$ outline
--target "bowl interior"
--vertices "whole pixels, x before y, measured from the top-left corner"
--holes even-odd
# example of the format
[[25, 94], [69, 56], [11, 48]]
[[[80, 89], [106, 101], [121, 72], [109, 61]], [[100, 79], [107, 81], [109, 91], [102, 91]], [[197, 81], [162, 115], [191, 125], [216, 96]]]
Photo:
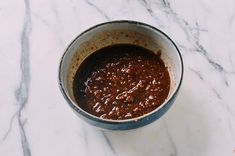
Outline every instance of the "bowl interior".
[[108, 23], [99, 25], [92, 28], [86, 31], [76, 38], [70, 45], [67, 49], [62, 59], [60, 70], [60, 77], [62, 84], [61, 84], [66, 94], [74, 105], [77, 107], [73, 92], [72, 87], [75, 74], [80, 65], [84, 59], [97, 50], [110, 45], [117, 44], [132, 44], [141, 46], [150, 50], [157, 53], [161, 49], [161, 58], [164, 62], [168, 69], [170, 75], [171, 81], [171, 85], [167, 100], [173, 95], [177, 88], [180, 83], [182, 74], [182, 64], [179, 52], [174, 44], [165, 34], [158, 30], [150, 26], [144, 24], [128, 22], [115, 22], [113, 23]]

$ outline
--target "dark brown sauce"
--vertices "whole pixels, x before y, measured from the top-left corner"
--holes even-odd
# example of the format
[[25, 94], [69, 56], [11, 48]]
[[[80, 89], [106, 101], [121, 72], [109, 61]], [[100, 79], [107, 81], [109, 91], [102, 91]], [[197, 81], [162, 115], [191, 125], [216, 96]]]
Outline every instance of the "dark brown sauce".
[[168, 95], [170, 87], [170, 77], [167, 68], [160, 57], [160, 51], [157, 55], [146, 49], [139, 46], [126, 44], [120, 44], [103, 48], [97, 51], [85, 59], [77, 71], [75, 77], [73, 84], [73, 90], [76, 101], [81, 108], [89, 113], [102, 118], [118, 120], [134, 118], [150, 112], [154, 110], [164, 102]]

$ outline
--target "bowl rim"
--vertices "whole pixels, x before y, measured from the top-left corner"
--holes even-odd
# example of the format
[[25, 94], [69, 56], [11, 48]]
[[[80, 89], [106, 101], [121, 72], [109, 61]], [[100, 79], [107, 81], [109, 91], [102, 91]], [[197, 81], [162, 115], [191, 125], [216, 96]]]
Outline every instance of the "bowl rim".
[[[145, 23], [137, 21], [129, 20], [113, 20], [115, 21], [110, 21], [101, 23], [93, 26], [85, 30], [72, 40], [65, 50], [60, 60], [58, 72], [58, 81], [61, 92], [67, 102], [73, 110], [85, 117], [94, 121], [99, 122], [111, 124], [122, 124], [130, 122], [135, 122], [139, 120], [143, 119], [151, 115], [152, 114], [156, 113], [171, 101], [178, 92], [181, 86], [183, 78], [184, 70], [183, 61], [182, 56], [178, 48], [172, 39], [165, 33], [159, 29], [155, 27]], [[121, 120], [105, 119], [96, 116], [87, 112], [78, 106], [70, 97], [66, 91], [64, 87], [64, 85], [62, 81], [62, 65], [64, 61], [64, 59], [67, 53], [69, 53], [70, 49], [75, 42], [82, 36], [88, 32], [96, 28], [104, 25], [115, 24], [120, 24], [126, 23], [130, 24], [139, 25], [152, 29], [154, 31], [156, 31], [161, 34], [172, 43], [176, 50], [178, 54], [181, 66], [181, 70], [179, 83], [177, 84], [176, 88], [168, 98], [162, 104], [152, 111], [141, 116], [133, 118]]]

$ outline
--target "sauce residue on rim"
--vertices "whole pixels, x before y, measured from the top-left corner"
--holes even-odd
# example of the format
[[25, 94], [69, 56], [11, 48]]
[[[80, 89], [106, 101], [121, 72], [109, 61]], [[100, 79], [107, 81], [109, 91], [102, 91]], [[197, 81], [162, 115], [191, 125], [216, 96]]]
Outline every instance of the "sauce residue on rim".
[[156, 54], [149, 50], [139, 46], [128, 44], [119, 44], [102, 48], [93, 53], [84, 60], [76, 72], [73, 84], [73, 91], [76, 102], [82, 109], [95, 116], [107, 119], [120, 120], [133, 118], [141, 116], [152, 111], [162, 104], [166, 99], [169, 93], [170, 87], [170, 77], [166, 66], [160, 57], [161, 53], [160, 51]]

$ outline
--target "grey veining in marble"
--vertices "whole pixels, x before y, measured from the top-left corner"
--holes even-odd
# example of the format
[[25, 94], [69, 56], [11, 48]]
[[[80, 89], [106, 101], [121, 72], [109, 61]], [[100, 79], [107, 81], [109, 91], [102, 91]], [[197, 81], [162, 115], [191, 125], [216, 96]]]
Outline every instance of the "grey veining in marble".
[[18, 122], [19, 130], [20, 132], [21, 144], [24, 156], [31, 156], [30, 148], [24, 126], [25, 126], [27, 119], [22, 118], [22, 111], [26, 106], [28, 101], [30, 80], [30, 51], [29, 38], [31, 30], [31, 20], [30, 9], [30, 5], [28, 0], [24, 0], [25, 6], [25, 15], [24, 17], [23, 26], [20, 38], [21, 52], [20, 60], [20, 64], [21, 76], [19, 85], [15, 91], [15, 95], [18, 107], [19, 107], [16, 113], [12, 116], [10, 124], [9, 129], [5, 135], [3, 140], [7, 139], [7, 134], [8, 136], [11, 131], [12, 125], [15, 118]]

